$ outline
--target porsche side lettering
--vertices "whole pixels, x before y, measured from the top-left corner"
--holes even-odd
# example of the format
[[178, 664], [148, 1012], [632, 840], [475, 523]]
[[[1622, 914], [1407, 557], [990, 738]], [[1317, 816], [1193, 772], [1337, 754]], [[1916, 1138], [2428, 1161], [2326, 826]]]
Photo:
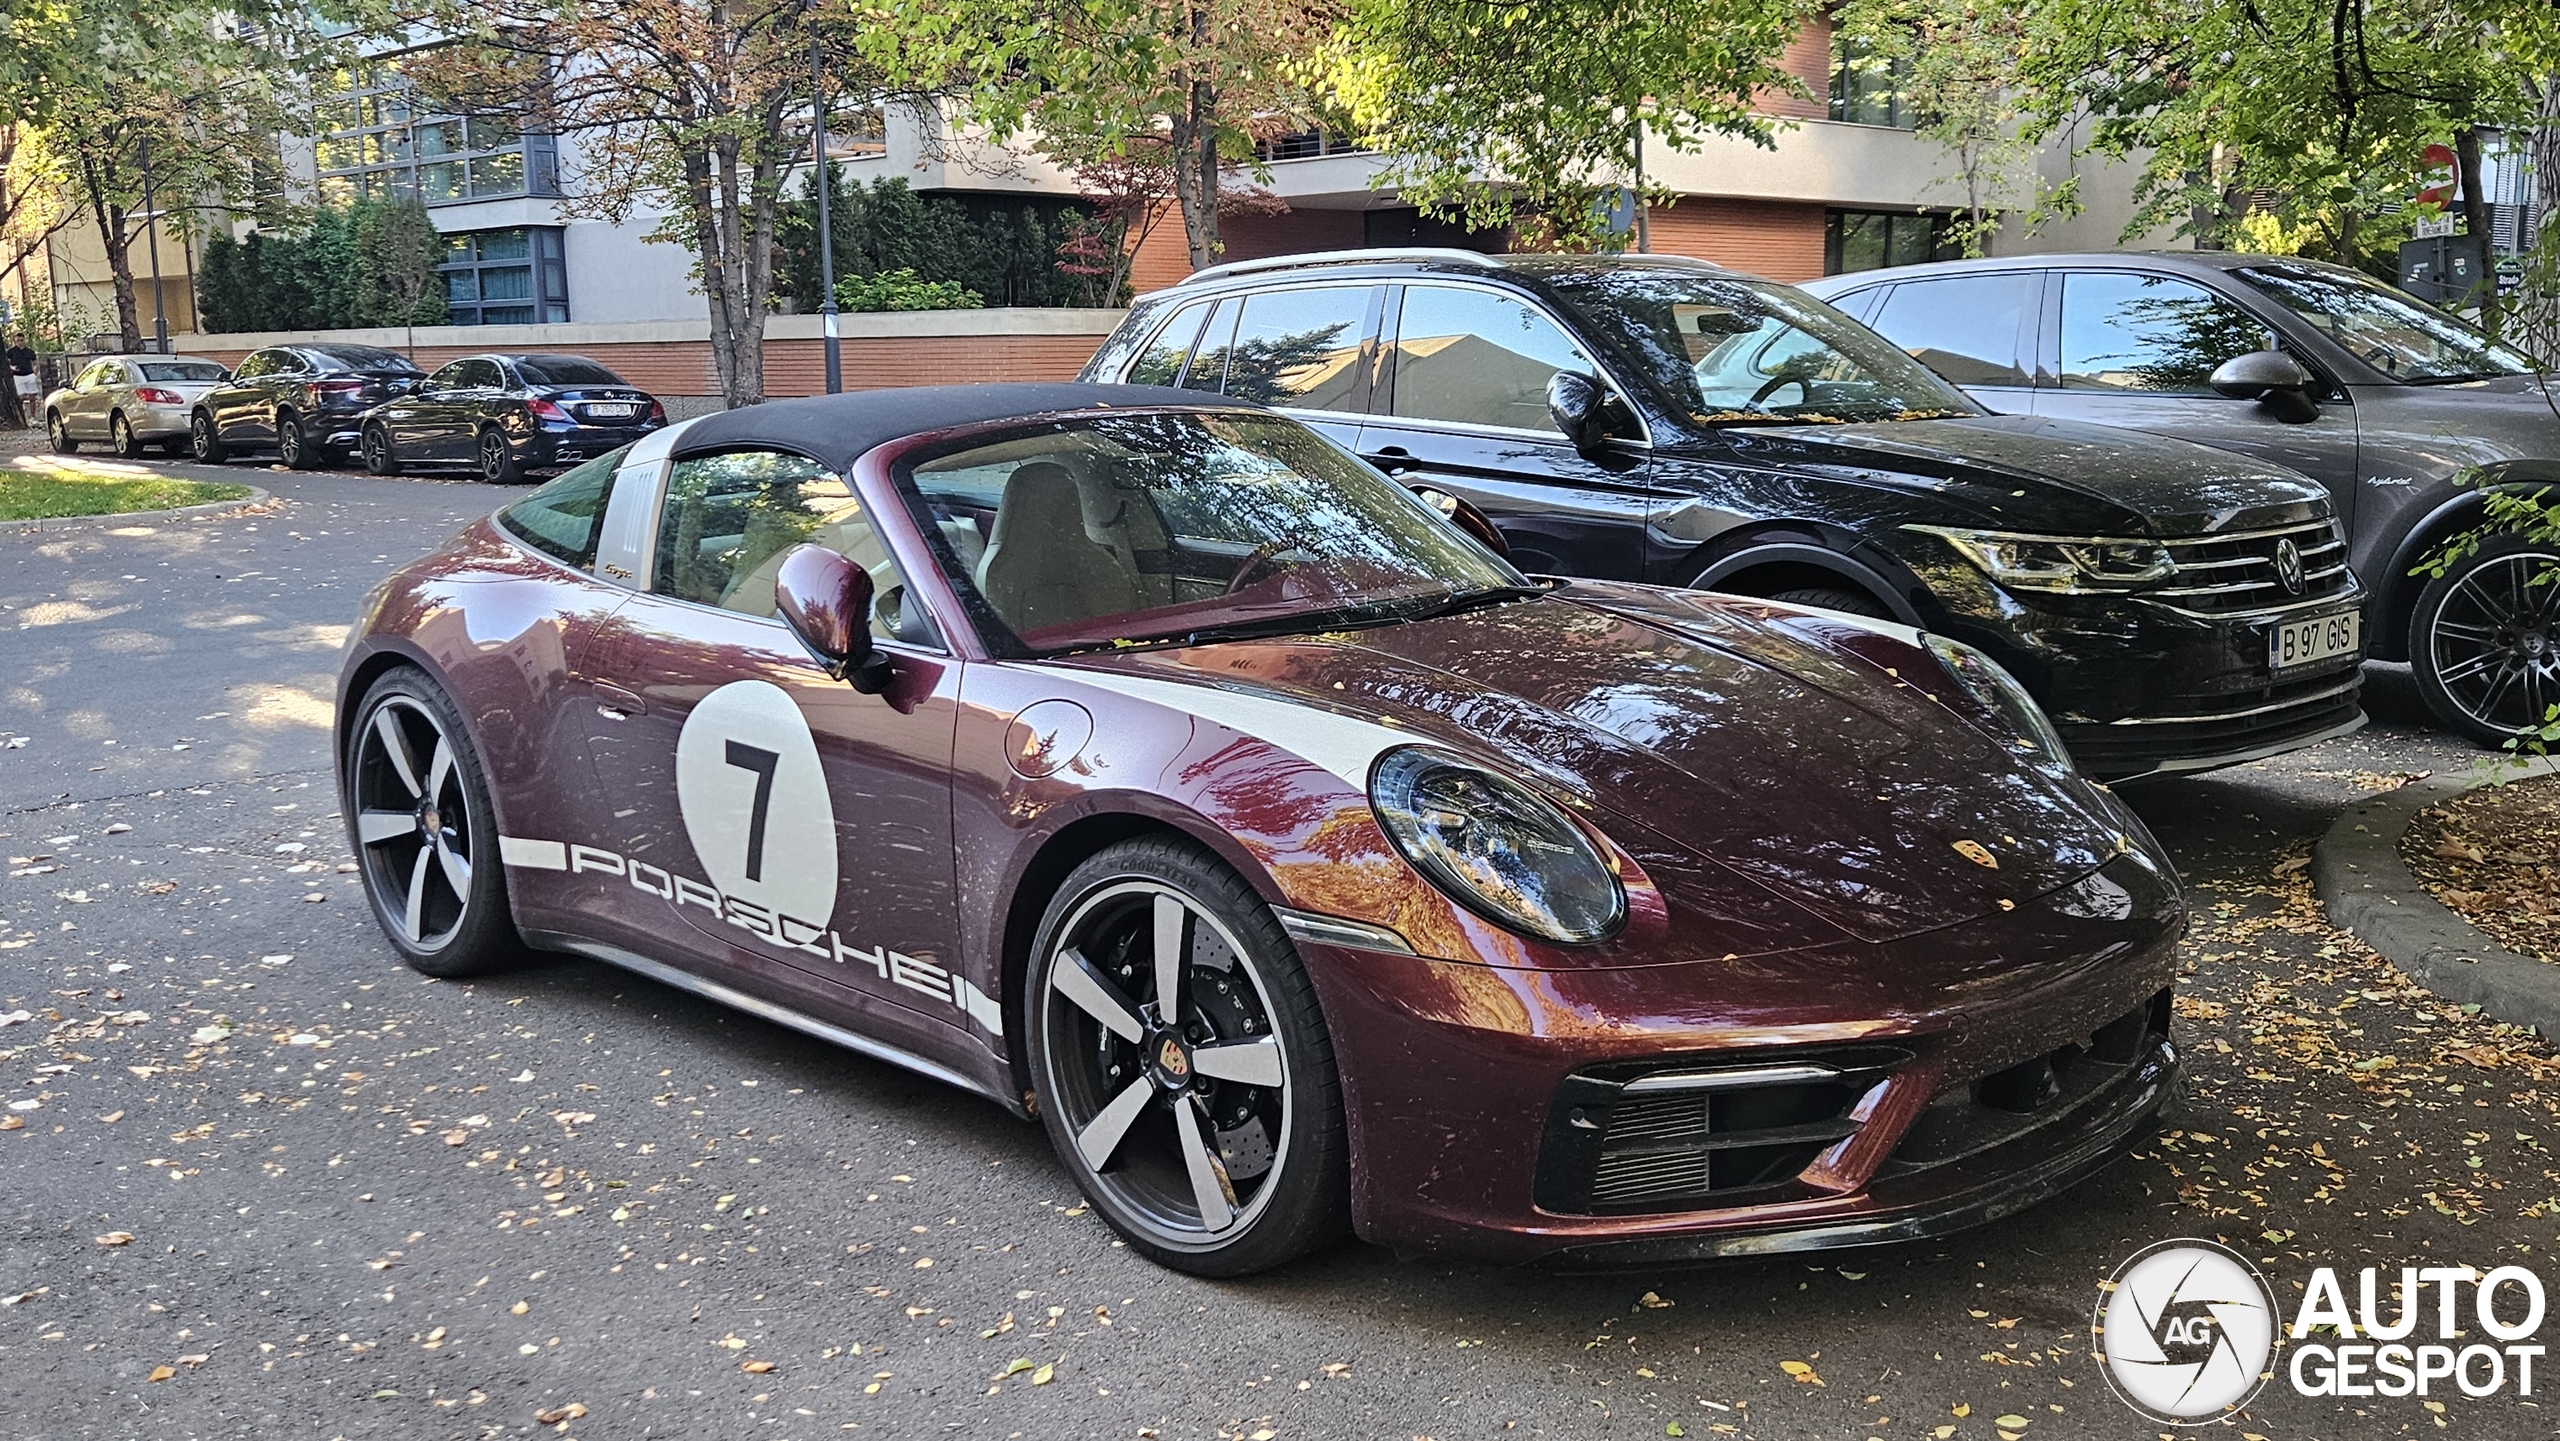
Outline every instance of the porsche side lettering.
[[1002, 1007], [968, 980], [936, 964], [876, 945], [867, 949], [847, 945], [835, 930], [727, 895], [705, 882], [614, 852], [584, 845], [501, 836], [501, 857], [507, 865], [519, 868], [623, 876], [633, 888], [665, 899], [674, 907], [699, 906], [769, 945], [848, 965], [857, 962], [871, 967], [881, 982], [909, 989], [951, 1004], [992, 1035], [1003, 1036]]

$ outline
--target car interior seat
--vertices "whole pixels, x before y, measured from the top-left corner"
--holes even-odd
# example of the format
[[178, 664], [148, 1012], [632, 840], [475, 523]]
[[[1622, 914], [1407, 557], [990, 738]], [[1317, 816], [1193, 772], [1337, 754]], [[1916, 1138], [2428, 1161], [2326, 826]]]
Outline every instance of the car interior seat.
[[1005, 482], [987, 546], [975, 580], [991, 607], [1016, 631], [1025, 633], [1146, 608], [1139, 576], [1124, 535], [1116, 545], [1093, 536], [1079, 479], [1062, 464], [1037, 460], [1017, 467]]

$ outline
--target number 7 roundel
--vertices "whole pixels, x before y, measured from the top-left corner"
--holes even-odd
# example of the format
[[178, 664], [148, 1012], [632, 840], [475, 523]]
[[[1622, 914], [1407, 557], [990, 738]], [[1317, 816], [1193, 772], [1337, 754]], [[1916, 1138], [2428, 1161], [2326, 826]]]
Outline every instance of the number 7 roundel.
[[676, 780], [681, 816], [701, 867], [722, 894], [822, 927], [832, 919], [839, 871], [834, 818], [826, 780], [808, 722], [786, 691], [768, 681], [744, 680], [723, 685], [702, 699], [687, 718], [677, 743]]

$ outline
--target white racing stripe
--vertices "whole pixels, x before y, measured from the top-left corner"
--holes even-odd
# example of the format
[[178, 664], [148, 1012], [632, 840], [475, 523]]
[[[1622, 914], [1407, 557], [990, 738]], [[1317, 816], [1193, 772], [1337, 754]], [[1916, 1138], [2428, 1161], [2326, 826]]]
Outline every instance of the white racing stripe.
[[1208, 684], [1194, 684], [1070, 667], [1030, 667], [1189, 714], [1286, 749], [1334, 775], [1365, 794], [1371, 769], [1378, 755], [1393, 747], [1430, 742], [1381, 722], [1364, 720], [1278, 698], [1245, 694]]
[[501, 835], [499, 839], [500, 858], [505, 865], [522, 868], [557, 871], [566, 870], [568, 864], [566, 846], [560, 842]]

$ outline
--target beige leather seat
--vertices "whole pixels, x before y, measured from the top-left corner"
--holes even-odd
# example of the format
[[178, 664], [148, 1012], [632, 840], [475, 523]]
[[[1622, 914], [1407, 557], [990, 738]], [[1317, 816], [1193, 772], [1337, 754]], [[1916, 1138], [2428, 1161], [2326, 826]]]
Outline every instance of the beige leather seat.
[[1019, 466], [1005, 482], [987, 549], [978, 567], [977, 584], [991, 606], [1015, 631], [1025, 633], [1143, 609], [1139, 578], [1125, 550], [1090, 536], [1076, 476], [1055, 462], [1035, 461]]

